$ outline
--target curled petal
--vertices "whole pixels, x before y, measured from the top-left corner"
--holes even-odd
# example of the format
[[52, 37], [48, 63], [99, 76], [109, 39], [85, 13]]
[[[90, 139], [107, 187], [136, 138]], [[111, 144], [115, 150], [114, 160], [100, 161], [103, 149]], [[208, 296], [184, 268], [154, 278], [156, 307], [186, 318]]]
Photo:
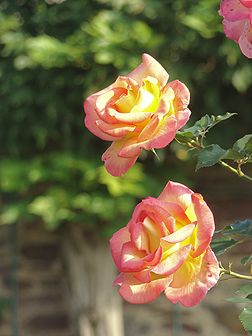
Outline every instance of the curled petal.
[[224, 19], [223, 22], [225, 35], [232, 40], [238, 42], [241, 35], [242, 35], [244, 27], [244, 22], [242, 21], [233, 21], [235, 22], [229, 21]]
[[159, 116], [158, 117], [160, 120], [159, 126], [156, 130], [152, 137], [143, 147], [144, 149], [149, 150], [155, 148], [163, 148], [169, 144], [175, 138], [177, 127], [177, 122], [176, 118], [173, 117], [175, 116], [167, 116], [163, 117]]
[[148, 252], [150, 252], [149, 247], [149, 242], [147, 233], [142, 224], [142, 222], [137, 222], [132, 225], [131, 228], [131, 232], [130, 230], [131, 235], [131, 239], [134, 243], [138, 250], [142, 250]]
[[[238, 41], [240, 47], [242, 52], [246, 57], [251, 58], [252, 58], [252, 22], [251, 24], [251, 28], [244, 29], [244, 31], [240, 37]], [[246, 23], [247, 27], [249, 25], [248, 22]], [[252, 14], [251, 16], [251, 22], [252, 20]]]
[[86, 113], [85, 122], [85, 126], [94, 134], [100, 138], [104, 140], [111, 141], [115, 141], [116, 137], [105, 133], [98, 127], [96, 123], [99, 118], [96, 111], [95, 105], [95, 101], [96, 97], [94, 96], [90, 96], [92, 97], [87, 98], [84, 103], [84, 109]]
[[175, 203], [177, 203], [185, 210], [189, 207], [192, 201], [191, 200], [191, 196], [194, 192], [187, 187], [186, 186], [176, 182], [169, 181], [158, 198], [161, 201]]
[[155, 273], [161, 275], [170, 275], [177, 271], [178, 268], [184, 263], [188, 256], [191, 250], [192, 246], [193, 245], [187, 245], [185, 246], [184, 246], [167, 257], [157, 265], [150, 270]]
[[[124, 157], [130, 157], [141, 151], [143, 149], [150, 150], [154, 148], [162, 148], [169, 144], [174, 138], [176, 133], [176, 129], [177, 121], [173, 116], [169, 116], [164, 121], [162, 117], [161, 118], [162, 121], [160, 121], [159, 117], [155, 117], [153, 121], [147, 127], [147, 129], [142, 131], [140, 139], [136, 137], [132, 138], [125, 144], [119, 154]], [[147, 140], [148, 133], [148, 129], [153, 136], [148, 139]], [[146, 139], [143, 141], [139, 141], [142, 139]]]
[[136, 280], [136, 278], [132, 275], [127, 274], [121, 281], [121, 287], [119, 291], [120, 295], [128, 302], [134, 304], [142, 304], [147, 303], [152, 301], [162, 293], [172, 280], [172, 276], [158, 279], [146, 283], [142, 283]]
[[139, 221], [143, 222], [147, 215], [158, 225], [158, 229], [160, 233], [160, 235], [165, 236], [170, 233], [174, 231], [175, 227], [175, 220], [163, 206], [165, 206], [157, 199], [152, 197], [148, 197], [138, 204], [133, 212], [132, 219], [129, 223], [129, 229], [132, 235], [134, 228], [135, 222]]
[[195, 212], [197, 219], [197, 233], [195, 245], [195, 250], [193, 254], [194, 257], [197, 257], [204, 252], [209, 245], [211, 241], [214, 231], [215, 227], [214, 218], [212, 213], [208, 206], [203, 199], [201, 195], [195, 194], [192, 197]]
[[[185, 225], [190, 223], [187, 216], [186, 216], [184, 211], [183, 210], [180, 205], [176, 204], [176, 202], [172, 203], [173, 202], [162, 202], [158, 199], [152, 198], [153, 197], [149, 197], [147, 198], [142, 201], [145, 205], [145, 209], [155, 218], [156, 218], [158, 222], [162, 221], [166, 226], [170, 233], [174, 232], [175, 228], [175, 221], [177, 221], [181, 224]], [[166, 236], [165, 232], [162, 236]]]
[[195, 229], [195, 224], [189, 224], [182, 227], [182, 228], [163, 238], [162, 239], [169, 243], [173, 244], [184, 241], [185, 240], [190, 237]]
[[252, 0], [240, 0], [242, 4], [248, 8], [252, 8]]
[[175, 80], [167, 84], [167, 87], [172, 89], [174, 92], [175, 96], [173, 102], [173, 107], [176, 119], [177, 119], [177, 130], [183, 127], [187, 122], [190, 116], [191, 112], [187, 107], [189, 103], [190, 99], [190, 93], [188, 89], [183, 83], [178, 80]]
[[125, 140], [117, 140], [119, 141], [114, 141], [110, 147], [106, 150], [102, 156], [102, 160], [104, 161], [107, 171], [113, 176], [120, 176], [128, 171], [129, 168], [134, 165], [141, 151], [141, 149], [139, 149], [138, 153], [134, 156], [128, 158], [120, 156], [119, 154], [122, 148], [125, 143]]
[[148, 140], [153, 137], [154, 133], [155, 135], [157, 131], [161, 121], [162, 121], [162, 117], [157, 115], [154, 115], [152, 119], [150, 121], [141, 132], [138, 136], [138, 142], [142, 142]]
[[128, 242], [123, 245], [121, 255], [121, 260], [120, 267], [118, 267], [119, 271], [124, 272], [137, 272], [143, 270], [145, 266], [145, 261], [146, 253], [143, 251], [139, 251], [132, 242]]
[[108, 113], [111, 118], [113, 118], [114, 122], [124, 122], [128, 124], [132, 124], [136, 125], [145, 121], [153, 115], [153, 112], [144, 112], [138, 113], [140, 112], [121, 113], [113, 109], [108, 109]]
[[148, 283], [152, 280], [151, 279], [150, 269], [148, 269], [138, 272], [134, 273], [134, 275], [133, 275], [135, 279], [139, 281], [141, 283]]
[[146, 258], [147, 263], [148, 261], [147, 265], [149, 266], [153, 266], [156, 265], [160, 262], [162, 255], [162, 248], [163, 247], [159, 246], [156, 251], [155, 251], [147, 257]]
[[109, 124], [101, 120], [97, 120], [96, 123], [96, 124], [101, 131], [107, 134], [115, 137], [120, 138], [134, 131], [135, 130], [135, 126], [129, 126], [121, 124]]
[[123, 227], [115, 233], [113, 235], [111, 239], [110, 240], [110, 248], [112, 257], [115, 263], [118, 268], [121, 267], [121, 258], [122, 248], [124, 244], [130, 240], [130, 235], [129, 231], [127, 227]]
[[222, 0], [220, 8], [220, 15], [222, 15], [226, 19], [230, 21], [235, 21], [244, 19], [248, 17], [249, 12], [248, 10], [240, 0]]
[[153, 57], [147, 54], [143, 54], [142, 57], [142, 62], [138, 67], [128, 74], [129, 77], [135, 80], [140, 84], [141, 84], [142, 80], [147, 77], [150, 76], [158, 79], [158, 80], [160, 84], [161, 88], [164, 87], [168, 80], [169, 76], [165, 69], [162, 67], [160, 63], [156, 61]]

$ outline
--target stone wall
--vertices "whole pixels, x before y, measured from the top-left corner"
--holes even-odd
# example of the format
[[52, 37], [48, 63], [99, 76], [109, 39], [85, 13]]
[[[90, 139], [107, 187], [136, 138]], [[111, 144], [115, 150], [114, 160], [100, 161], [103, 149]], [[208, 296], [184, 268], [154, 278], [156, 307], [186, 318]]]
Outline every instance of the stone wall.
[[[72, 336], [68, 319], [67, 307], [64, 296], [64, 273], [61, 260], [60, 247], [60, 237], [59, 233], [46, 231], [43, 226], [35, 223], [29, 224], [22, 223], [17, 226], [16, 231], [16, 254], [13, 248], [13, 241], [15, 238], [15, 230], [10, 226], [4, 226], [0, 227], [0, 239], [1, 243], [0, 254], [1, 258], [0, 277], [0, 297], [10, 298], [11, 302], [3, 311], [0, 321], [0, 336]], [[15, 324], [18, 324], [19, 333], [15, 332]], [[11, 266], [16, 257], [16, 267]], [[15, 278], [17, 282], [16, 286], [17, 294], [15, 296]], [[17, 312], [11, 307], [15, 306], [15, 302], [17, 307]]]
[[[45, 231], [42, 225], [32, 224], [23, 224], [18, 227], [17, 271], [18, 297], [17, 307], [18, 315], [19, 334], [14, 334], [15, 322], [15, 317], [13, 318], [13, 307], [6, 305], [2, 312], [0, 322], [0, 336], [74, 336], [68, 318], [66, 295], [65, 276], [60, 251], [60, 233]], [[226, 302], [224, 298], [233, 296], [234, 290], [238, 288], [241, 282], [234, 280], [220, 281], [218, 285], [210, 291], [206, 299], [197, 307], [188, 309], [173, 306], [163, 296], [148, 305], [134, 305], [124, 304], [125, 336], [158, 336], [177, 335], [190, 336], [195, 335], [208, 336], [231, 336], [246, 335], [238, 319], [239, 306]], [[13, 259], [11, 238], [14, 236], [9, 227], [5, 226], [0, 228], [0, 235], [1, 247], [0, 251], [1, 261], [0, 273], [1, 277], [0, 281], [1, 297], [6, 299], [10, 298], [15, 301], [13, 294]], [[244, 272], [245, 270], [239, 262], [241, 256], [237, 250], [236, 254], [232, 254], [231, 258], [237, 271]], [[172, 334], [174, 318], [182, 324], [182, 333]]]

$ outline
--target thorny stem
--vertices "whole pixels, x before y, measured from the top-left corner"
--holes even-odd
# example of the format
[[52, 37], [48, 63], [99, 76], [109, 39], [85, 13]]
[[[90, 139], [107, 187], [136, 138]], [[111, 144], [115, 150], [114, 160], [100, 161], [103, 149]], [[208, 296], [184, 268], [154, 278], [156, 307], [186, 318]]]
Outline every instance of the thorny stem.
[[[247, 280], [251, 280], [252, 282], [252, 276], [248, 275], [241, 274], [236, 272], [233, 272], [231, 269], [231, 265], [230, 263], [228, 269], [225, 269], [221, 264], [220, 262], [220, 275], [224, 275], [225, 274], [229, 275], [233, 278], [243, 279]], [[230, 277], [229, 279], [231, 279]]]

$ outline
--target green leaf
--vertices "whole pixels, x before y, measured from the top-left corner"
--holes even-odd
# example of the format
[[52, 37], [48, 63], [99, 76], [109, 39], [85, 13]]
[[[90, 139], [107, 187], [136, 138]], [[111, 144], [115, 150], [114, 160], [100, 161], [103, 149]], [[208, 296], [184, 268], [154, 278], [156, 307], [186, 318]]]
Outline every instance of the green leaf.
[[[238, 295], [239, 295], [243, 297], [247, 297], [252, 295], [252, 284], [250, 283], [248, 284], [243, 285], [234, 293]], [[251, 300], [251, 296], [249, 299]]]
[[238, 140], [234, 143], [233, 148], [227, 150], [226, 154], [224, 158], [225, 159], [229, 160], [238, 161], [246, 159], [246, 162], [252, 162], [252, 134], [248, 134]]
[[247, 284], [242, 286], [241, 285], [240, 289], [235, 292], [235, 294], [241, 296], [239, 297], [227, 298], [226, 301], [236, 303], [251, 303], [252, 301], [252, 284]]
[[245, 265], [251, 261], [252, 261], [252, 254], [248, 256], [244, 256], [241, 260], [241, 264]]
[[187, 143], [191, 141], [194, 137], [194, 134], [192, 132], [184, 131], [178, 131], [176, 134], [176, 140], [180, 143]]
[[235, 297], [233, 298], [226, 298], [225, 300], [229, 302], [236, 303], [248, 303], [252, 302], [252, 300], [249, 298]]
[[239, 318], [245, 330], [251, 335], [252, 335], [252, 308], [244, 308], [240, 315], [239, 314]]
[[217, 115], [219, 116], [212, 115], [210, 116], [207, 114], [197, 121], [196, 121], [194, 125], [181, 131], [177, 132], [176, 137], [176, 139], [180, 142], [185, 143], [199, 136], [203, 136], [213, 127], [219, 123], [223, 121], [228, 119], [233, 116], [237, 114], [235, 113], [230, 113], [228, 112], [224, 115]]
[[237, 241], [229, 237], [220, 237], [222, 238], [217, 238], [212, 240], [211, 245], [211, 247], [216, 255], [220, 255], [224, 253], [231, 248], [237, 244]]
[[214, 165], [225, 156], [226, 152], [226, 150], [222, 149], [220, 146], [216, 144], [212, 144], [199, 151], [197, 157], [198, 161], [196, 167], [196, 171], [201, 168], [205, 167], [209, 167]]
[[225, 159], [229, 160], [238, 161], [244, 158], [244, 156], [240, 153], [232, 148], [227, 150], [225, 155], [224, 158]]
[[248, 134], [246, 135], [238, 140], [237, 140], [233, 146], [233, 149], [238, 152], [240, 153], [247, 154], [245, 153], [252, 154], [252, 134]]
[[240, 221], [236, 221], [235, 223], [225, 227], [222, 232], [225, 235], [231, 235], [235, 234], [236, 235], [240, 235], [252, 238], [252, 220], [250, 219], [245, 219], [247, 220]]

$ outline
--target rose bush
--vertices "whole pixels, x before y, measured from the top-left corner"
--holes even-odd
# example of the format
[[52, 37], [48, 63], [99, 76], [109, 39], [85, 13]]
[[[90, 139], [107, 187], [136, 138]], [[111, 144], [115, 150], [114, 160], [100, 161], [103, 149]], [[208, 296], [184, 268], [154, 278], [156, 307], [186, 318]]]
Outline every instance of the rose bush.
[[252, 58], [252, 0], [222, 0], [219, 11], [220, 15], [224, 17], [223, 23], [224, 25], [224, 31], [227, 37], [233, 40], [238, 43], [243, 54], [248, 58]]
[[212, 213], [200, 194], [195, 193], [182, 184], [172, 182], [168, 183], [158, 198], [148, 197], [136, 206], [131, 219], [128, 224], [113, 235], [110, 241], [112, 257], [120, 273], [113, 283], [121, 286], [119, 292], [124, 299], [131, 303], [145, 303], [155, 299], [162, 291], [173, 304], [179, 302], [185, 306], [192, 306], [198, 304], [205, 296], [208, 290], [215, 285], [219, 277], [219, 267], [216, 257], [209, 246], [215, 227]]
[[166, 85], [169, 75], [165, 70], [154, 58], [147, 54], [143, 54], [141, 64], [126, 76], [119, 76], [113, 84], [106, 88], [88, 97], [84, 103], [84, 109], [86, 114], [85, 121], [86, 127], [94, 134], [104, 140], [113, 141], [112, 145], [106, 150], [102, 157], [106, 168], [111, 175], [115, 176], [119, 176], [126, 172], [135, 163], [143, 148], [147, 150], [157, 148], [162, 148], [169, 144], [174, 138], [177, 130], [184, 126], [190, 116], [190, 112], [187, 107], [189, 103], [189, 91], [185, 85], [177, 80], [171, 82]]

